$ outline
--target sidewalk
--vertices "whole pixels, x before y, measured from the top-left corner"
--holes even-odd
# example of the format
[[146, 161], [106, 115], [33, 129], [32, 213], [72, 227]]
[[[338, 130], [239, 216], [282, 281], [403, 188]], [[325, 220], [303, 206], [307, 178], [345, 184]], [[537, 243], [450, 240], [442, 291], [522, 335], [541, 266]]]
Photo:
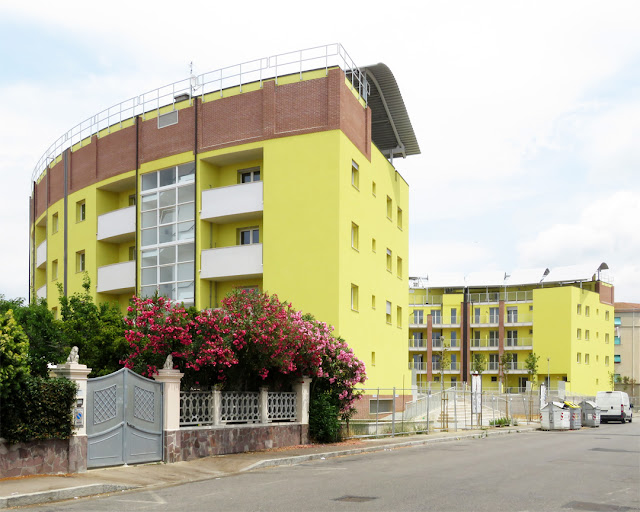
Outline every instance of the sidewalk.
[[133, 489], [161, 487], [226, 476], [261, 468], [297, 464], [307, 461], [442, 442], [448, 442], [537, 430], [539, 426], [534, 424], [507, 428], [435, 433], [427, 435], [398, 436], [393, 438], [355, 440], [329, 445], [315, 445], [203, 458], [170, 464], [158, 463], [95, 469], [79, 474], [51, 476], [36, 476], [24, 478], [0, 480], [0, 508], [46, 503], [106, 493], [118, 492]]

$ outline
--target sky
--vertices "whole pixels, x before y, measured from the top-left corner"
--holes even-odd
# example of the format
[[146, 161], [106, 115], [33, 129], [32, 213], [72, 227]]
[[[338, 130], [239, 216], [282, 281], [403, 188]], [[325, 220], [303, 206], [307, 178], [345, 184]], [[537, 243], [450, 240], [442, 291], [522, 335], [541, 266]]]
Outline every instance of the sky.
[[28, 206], [33, 168], [50, 144], [73, 126], [108, 107], [139, 94], [188, 77], [191, 63], [196, 74], [267, 56], [333, 43], [341, 43], [359, 67], [384, 62], [397, 80], [422, 153], [393, 163], [410, 185], [410, 276], [449, 272], [467, 273], [607, 262], [617, 301], [640, 302], [640, 1], [500, 1], [340, 2], [329, 0], [314, 4], [289, 1], [230, 3], [192, 1], [188, 3], [113, 0], [96, 4], [70, 0], [57, 2], [0, 2], [0, 219], [0, 293], [9, 298], [28, 296]]

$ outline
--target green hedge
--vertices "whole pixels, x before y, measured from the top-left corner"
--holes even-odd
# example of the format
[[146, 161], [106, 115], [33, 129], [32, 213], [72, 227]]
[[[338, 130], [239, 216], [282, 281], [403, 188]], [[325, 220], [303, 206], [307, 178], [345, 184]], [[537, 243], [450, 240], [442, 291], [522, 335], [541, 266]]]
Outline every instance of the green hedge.
[[2, 420], [0, 426], [0, 437], [4, 437], [9, 443], [14, 443], [55, 438], [60, 439], [68, 439], [72, 434], [72, 409], [76, 395], [76, 383], [64, 378], [45, 378], [29, 376], [23, 379], [17, 390], [4, 400], [1, 408]]
[[315, 442], [322, 443], [329, 443], [336, 442], [341, 440], [341, 424], [339, 418], [339, 407], [330, 393], [326, 392], [324, 393], [312, 394], [309, 409], [309, 435]]

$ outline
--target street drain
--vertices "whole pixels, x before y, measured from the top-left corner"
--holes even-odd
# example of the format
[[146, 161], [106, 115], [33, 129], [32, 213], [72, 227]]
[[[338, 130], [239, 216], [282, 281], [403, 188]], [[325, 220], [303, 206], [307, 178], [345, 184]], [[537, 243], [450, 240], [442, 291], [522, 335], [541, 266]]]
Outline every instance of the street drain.
[[334, 499], [334, 501], [351, 502], [366, 502], [371, 501], [377, 499], [377, 497], [357, 496], [345, 496], [338, 498]]
[[572, 501], [562, 506], [562, 508], [584, 511], [595, 512], [623, 512], [633, 510], [635, 510], [631, 507], [587, 502]]

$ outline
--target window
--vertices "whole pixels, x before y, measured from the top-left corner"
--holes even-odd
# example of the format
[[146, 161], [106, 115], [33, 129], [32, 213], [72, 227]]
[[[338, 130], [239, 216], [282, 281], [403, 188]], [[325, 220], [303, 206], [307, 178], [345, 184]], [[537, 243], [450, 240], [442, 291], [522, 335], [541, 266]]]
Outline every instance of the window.
[[392, 308], [392, 304], [390, 301], [386, 301], [386, 322], [389, 324], [393, 323], [392, 322], [391, 312]]
[[517, 323], [518, 321], [518, 308], [516, 307], [511, 307], [507, 308], [507, 322], [510, 323]]
[[376, 239], [374, 238], [372, 238], [372, 242], [371, 246], [372, 248], [372, 252], [376, 253]]
[[582, 336], [582, 331], [579, 327], [577, 330], [576, 336], [578, 340], [580, 340]]
[[508, 330], [506, 331], [507, 337], [507, 345], [510, 346], [514, 347], [518, 346], [518, 331], [516, 330]]
[[396, 269], [398, 278], [402, 278], [403, 268], [403, 262], [402, 258], [398, 257], [397, 258], [397, 267]]
[[585, 332], [585, 340], [589, 340], [590, 338], [590, 332], [591, 331], [587, 330]]
[[590, 316], [590, 308], [591, 307], [587, 306], [585, 308], [585, 316], [588, 317]]
[[259, 166], [254, 168], [242, 169], [238, 171], [238, 183], [242, 184], [260, 181], [260, 170]]
[[581, 354], [579, 351], [577, 354], [576, 362], [579, 364], [581, 364]]
[[457, 310], [456, 308], [452, 308], [451, 311], [451, 324], [457, 324]]
[[402, 209], [398, 207], [397, 210], [397, 227], [402, 230], [403, 228], [403, 220]]
[[397, 307], [397, 312], [396, 310], [397, 316], [397, 327], [401, 328], [403, 323], [402, 320], [402, 307], [398, 306]]
[[392, 251], [388, 248], [387, 247], [386, 254], [386, 267], [387, 271], [392, 272]]
[[59, 217], [57, 212], [52, 215], [52, 220], [51, 233], [53, 234], [58, 232], [59, 228]]
[[422, 310], [414, 310], [413, 313], [414, 324], [423, 324], [424, 322], [424, 311]]
[[376, 297], [377, 296], [373, 295], [371, 297], [371, 305], [372, 309], [376, 309]]
[[52, 261], [51, 278], [52, 281], [54, 281], [58, 279], [58, 261], [57, 259]]
[[135, 261], [136, 259], [136, 250], [135, 246], [130, 246], [128, 250], [128, 255], [129, 261]]
[[491, 307], [490, 310], [490, 323], [498, 323], [499, 321], [499, 308], [495, 307]]
[[393, 209], [392, 199], [388, 196], [387, 195], [386, 206], [387, 214], [387, 218], [391, 220], [392, 218], [392, 207]]
[[480, 323], [480, 308], [474, 308], [474, 322], [476, 323]]
[[129, 206], [135, 206], [136, 204], [136, 196], [135, 194], [131, 194], [130, 196], [129, 194], [128, 202]]
[[618, 336], [614, 336], [614, 345], [621, 345], [621, 338]]
[[605, 314], [605, 320], [608, 321], [609, 321], [609, 311], [606, 311]]
[[605, 333], [605, 343], [608, 344], [609, 342], [609, 333]]
[[581, 304], [577, 304], [577, 314], [580, 315], [581, 315], [582, 306]]
[[489, 331], [489, 346], [492, 347], [498, 347], [499, 345], [499, 331]]
[[[139, 207], [140, 211], [141, 227], [139, 263], [141, 268], [140, 277], [141, 297], [149, 297], [157, 293], [173, 301], [183, 302], [187, 305], [193, 305], [195, 294], [195, 193], [195, 162], [188, 163], [144, 174], [141, 177]], [[238, 242], [241, 236], [237, 230]]]
[[609, 356], [605, 356], [605, 366], [609, 366]]
[[259, 240], [259, 228], [256, 227], [254, 228], [239, 229], [239, 245], [245, 245], [256, 244], [260, 243]]
[[432, 325], [440, 325], [442, 324], [442, 320], [441, 311], [439, 310], [431, 310], [432, 321]]
[[85, 200], [81, 200], [76, 203], [76, 222], [80, 222], [85, 220], [86, 218], [86, 205]]
[[357, 285], [353, 284], [351, 284], [351, 309], [355, 311], [358, 311], [359, 299], [359, 289]]
[[615, 355], [614, 356], [614, 363], [620, 363], [621, 361], [621, 355], [617, 354]]
[[457, 339], [457, 333], [456, 331], [452, 331], [450, 335], [450, 347], [456, 347], [458, 346]]
[[369, 402], [370, 408], [370, 414], [385, 413], [391, 413], [393, 408], [393, 399], [385, 399], [371, 398]]
[[374, 180], [372, 183], [372, 194], [375, 198], [376, 196], [376, 184]]
[[371, 352], [371, 365], [374, 366], [375, 366], [376, 357], [376, 353], [375, 352]]
[[359, 248], [359, 226], [356, 224], [352, 222], [351, 227], [351, 245], [353, 249], [358, 250]]
[[86, 268], [85, 263], [86, 262], [85, 257], [85, 251], [83, 250], [81, 251], [76, 252], [76, 272], [84, 272]]
[[351, 178], [351, 184], [357, 189], [359, 189], [359, 169], [358, 164], [354, 161], [352, 161]]
[[590, 358], [589, 354], [588, 353], [586, 354], [585, 355], [584, 363], [587, 365], [589, 364]]

